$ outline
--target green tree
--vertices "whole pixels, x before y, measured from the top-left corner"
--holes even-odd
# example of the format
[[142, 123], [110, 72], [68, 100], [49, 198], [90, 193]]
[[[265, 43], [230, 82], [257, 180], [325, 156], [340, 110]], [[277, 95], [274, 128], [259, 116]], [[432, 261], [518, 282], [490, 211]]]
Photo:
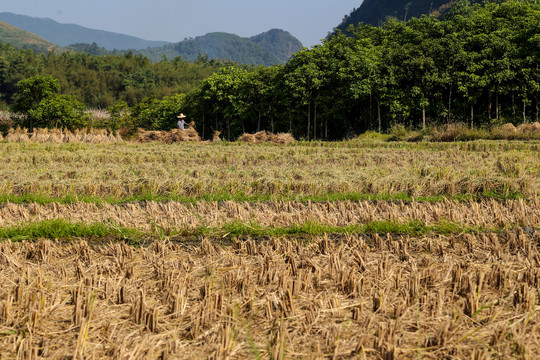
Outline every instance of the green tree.
[[30, 110], [35, 110], [43, 100], [59, 93], [60, 91], [60, 86], [58, 80], [48, 76], [37, 75], [37, 76], [32, 77], [19, 81], [17, 85], [17, 91], [11, 108], [13, 112], [26, 115], [26, 121], [23, 121], [23, 126], [28, 126], [31, 132], [33, 129], [34, 123], [37, 119], [33, 117], [35, 113]]
[[245, 87], [248, 71], [237, 67], [228, 67], [220, 69], [203, 82], [202, 87], [202, 91], [204, 102], [213, 104], [211, 110], [215, 118], [216, 124], [216, 129], [226, 129], [227, 139], [231, 140], [231, 135], [241, 131], [244, 127], [242, 120], [242, 113], [246, 108], [246, 92]]
[[319, 94], [319, 90], [323, 82], [324, 71], [320, 67], [320, 63], [315, 60], [326, 50], [323, 46], [316, 45], [312, 50], [303, 50], [294, 55], [285, 66], [285, 83], [289, 89], [290, 93], [299, 101], [301, 105], [307, 107], [306, 112], [306, 139], [311, 139], [311, 127], [312, 117], [316, 123], [317, 115], [317, 98]]

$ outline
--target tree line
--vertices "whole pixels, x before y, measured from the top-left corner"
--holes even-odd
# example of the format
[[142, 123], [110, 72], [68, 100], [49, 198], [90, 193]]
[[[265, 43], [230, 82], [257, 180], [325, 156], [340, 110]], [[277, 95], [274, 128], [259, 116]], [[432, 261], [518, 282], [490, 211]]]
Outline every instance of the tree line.
[[168, 129], [174, 127], [177, 112], [184, 112], [197, 123], [197, 130], [207, 139], [214, 130], [220, 130], [225, 138], [232, 140], [244, 132], [267, 130], [273, 132], [290, 132], [300, 139], [342, 139], [368, 130], [385, 131], [398, 124], [417, 129], [452, 122], [464, 122], [472, 126], [489, 126], [506, 122], [516, 123], [538, 121], [540, 82], [540, 4], [533, 0], [488, 1], [481, 4], [472, 4], [466, 0], [460, 0], [441, 18], [424, 16], [406, 21], [390, 20], [382, 27], [364, 25], [348, 28], [347, 35], [338, 33], [312, 48], [299, 51], [286, 64], [268, 67], [230, 65], [200, 56], [198, 61], [190, 63], [179, 58], [153, 63], [143, 56], [130, 54], [98, 56], [74, 53], [41, 55], [0, 47], [0, 91], [6, 103], [12, 103], [17, 90], [16, 83], [30, 75], [50, 75], [58, 80], [63, 93], [71, 95], [91, 107], [110, 107], [116, 119], [130, 126], [151, 129]]

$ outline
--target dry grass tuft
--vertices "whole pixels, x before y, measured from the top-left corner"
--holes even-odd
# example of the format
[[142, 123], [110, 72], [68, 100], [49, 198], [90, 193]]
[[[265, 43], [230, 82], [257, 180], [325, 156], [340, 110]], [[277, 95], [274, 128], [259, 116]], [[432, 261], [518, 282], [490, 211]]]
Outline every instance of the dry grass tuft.
[[102, 109], [93, 109], [91, 110], [87, 110], [86, 113], [92, 120], [98, 123], [103, 122], [110, 119], [111, 118], [111, 114], [107, 111]]

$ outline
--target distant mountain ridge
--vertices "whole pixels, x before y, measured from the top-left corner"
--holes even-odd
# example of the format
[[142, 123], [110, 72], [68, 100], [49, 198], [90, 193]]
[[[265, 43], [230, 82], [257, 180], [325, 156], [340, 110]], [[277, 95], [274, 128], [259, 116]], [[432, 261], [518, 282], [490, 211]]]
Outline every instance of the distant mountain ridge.
[[196, 61], [200, 55], [213, 59], [226, 60], [243, 64], [264, 65], [268, 66], [287, 62], [292, 55], [303, 48], [302, 43], [288, 32], [280, 29], [275, 29], [247, 38], [232, 34], [221, 32], [211, 33], [175, 43], [145, 40], [131, 36], [99, 30], [95, 30], [72, 24], [62, 24], [47, 18], [38, 18], [5, 12], [0, 14], [0, 20], [22, 29], [38, 35], [52, 43], [65, 47], [73, 51], [81, 51], [99, 55], [114, 50], [125, 51], [132, 50], [136, 53], [144, 55], [154, 61], [160, 61], [164, 55], [171, 59], [180, 56], [189, 61]]
[[236, 62], [243, 64], [264, 65], [268, 66], [286, 62], [294, 53], [302, 49], [302, 43], [288, 32], [278, 29], [273, 29], [267, 32], [248, 38], [241, 37], [233, 34], [221, 32], [210, 33], [190, 39], [186, 39], [180, 42], [172, 44], [168, 44], [161, 47], [143, 50], [139, 50], [138, 53], [142, 54], [155, 61], [159, 60], [164, 54], [169, 58], [180, 56], [189, 61], [194, 61], [201, 55], [206, 55], [212, 59], [218, 59]]
[[165, 41], [156, 41], [146, 40], [132, 36], [100, 30], [96, 30], [73, 24], [62, 24], [48, 18], [39, 18], [5, 12], [0, 14], [0, 20], [22, 29], [35, 34], [59, 46], [66, 46], [78, 43], [86, 43], [91, 44], [94, 42], [108, 50], [119, 49], [117, 50], [138, 49], [143, 49], [149, 47], [156, 47], [169, 43]]
[[2, 21], [0, 21], [0, 43], [8, 43], [19, 49], [31, 49], [38, 53], [46, 53], [50, 51], [62, 51], [62, 48], [32, 33], [20, 29], [12, 25]]

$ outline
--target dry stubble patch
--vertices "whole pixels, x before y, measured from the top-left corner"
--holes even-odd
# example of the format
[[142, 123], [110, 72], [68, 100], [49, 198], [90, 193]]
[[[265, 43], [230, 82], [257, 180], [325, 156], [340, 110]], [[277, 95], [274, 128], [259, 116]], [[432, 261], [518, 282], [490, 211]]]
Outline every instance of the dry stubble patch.
[[320, 237], [309, 243], [296, 242], [281, 238], [258, 242], [248, 238], [234, 240], [232, 244], [216, 244], [203, 238], [198, 246], [159, 241], [136, 249], [121, 243], [93, 246], [83, 241], [66, 244], [47, 241], [0, 244], [0, 347], [7, 358], [62, 358], [69, 356], [84, 358], [222, 358], [241, 359], [250, 357], [277, 358], [365, 357], [371, 359], [421, 357], [431, 359], [446, 357], [467, 358], [478, 356], [537, 358], [540, 354], [540, 334], [538, 330], [540, 266], [538, 247], [540, 233], [517, 231], [504, 234], [461, 235], [414, 238], [391, 235]]

